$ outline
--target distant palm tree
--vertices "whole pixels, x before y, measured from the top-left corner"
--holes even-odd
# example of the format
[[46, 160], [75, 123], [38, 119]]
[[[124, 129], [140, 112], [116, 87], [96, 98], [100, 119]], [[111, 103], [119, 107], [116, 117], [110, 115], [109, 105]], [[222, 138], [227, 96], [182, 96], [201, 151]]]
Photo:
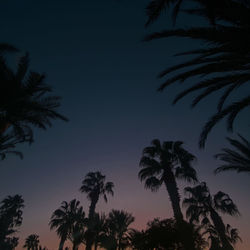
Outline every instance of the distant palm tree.
[[[208, 237], [211, 243], [210, 246], [209, 250], [222, 250], [224, 249], [222, 246], [219, 233], [213, 225], [209, 224], [206, 228], [205, 232], [202, 234], [206, 234], [210, 235]], [[241, 239], [239, 236], [238, 230], [234, 228], [230, 228], [232, 227], [228, 224], [227, 223], [226, 230], [226, 237], [229, 242], [233, 245], [234, 245], [239, 241], [241, 241]]]
[[83, 243], [85, 238], [85, 234], [86, 222], [85, 214], [82, 207], [79, 207], [78, 209], [77, 204], [75, 209], [73, 209], [72, 217], [74, 217], [72, 228], [70, 233], [69, 234], [69, 238], [73, 244], [73, 250], [78, 250], [79, 245]]
[[240, 137], [241, 141], [227, 137], [227, 139], [231, 145], [232, 147], [233, 145], [234, 149], [224, 148], [222, 149], [222, 153], [215, 155], [216, 158], [221, 160], [225, 162], [226, 163], [222, 165], [215, 170], [215, 173], [218, 173], [226, 171], [235, 171], [239, 173], [242, 172], [250, 173], [250, 142], [240, 135], [237, 135]]
[[18, 244], [18, 238], [14, 237], [10, 237], [16, 232], [17, 232], [17, 228], [21, 226], [22, 222], [22, 216], [24, 205], [24, 201], [21, 195], [16, 195], [12, 196], [8, 196], [0, 202], [0, 249], [14, 249]]
[[128, 233], [130, 224], [133, 223], [135, 218], [132, 216], [133, 215], [122, 210], [114, 210], [114, 209], [109, 213], [108, 220], [108, 225], [110, 233], [116, 240], [117, 244], [116, 243], [117, 247], [118, 250], [125, 249], [128, 245]]
[[[250, 106], [250, 97], [247, 93], [246, 96], [227, 106], [224, 105], [230, 95], [238, 88], [249, 83], [250, 75], [249, 58], [250, 46], [249, 27], [250, 17], [250, 5], [245, 1], [228, 0], [212, 1], [196, 0], [192, 2], [199, 3], [194, 9], [188, 9], [184, 12], [199, 16], [204, 16], [213, 22], [211, 27], [207, 25], [182, 29], [166, 30], [154, 33], [144, 39], [148, 41], [154, 39], [173, 37], [184, 37], [206, 42], [204, 47], [177, 54], [180, 55], [191, 55], [192, 59], [170, 67], [161, 72], [159, 76], [160, 78], [170, 75], [161, 86], [159, 89], [161, 91], [171, 84], [178, 82], [183, 82], [189, 79], [194, 79], [195, 83], [182, 91], [175, 98], [173, 103], [175, 103], [187, 95], [194, 92], [200, 91], [193, 101], [192, 106], [196, 106], [199, 102], [209, 95], [220, 90], [224, 90], [218, 103], [217, 111], [209, 120], [204, 127], [199, 140], [200, 147], [204, 147], [208, 134], [215, 125], [222, 119], [227, 117], [227, 128], [232, 131], [233, 125], [235, 119], [241, 111]], [[184, 0], [154, 0], [148, 7], [149, 23], [157, 19], [163, 9], [171, 3], [175, 4], [174, 13], [178, 13], [180, 6]], [[206, 76], [203, 80], [196, 80], [201, 76]]]
[[181, 211], [180, 204], [180, 197], [177, 184], [176, 179], [183, 179], [189, 182], [197, 182], [196, 172], [192, 166], [192, 162], [195, 160], [195, 156], [190, 153], [182, 147], [183, 142], [179, 141], [166, 141], [161, 144], [159, 140], [156, 139], [151, 142], [152, 146], [144, 148], [143, 153], [143, 157], [141, 158], [140, 165], [142, 168], [138, 174], [141, 181], [145, 181], [145, 187], [150, 189], [153, 191], [158, 191], [162, 184], [164, 184], [168, 192], [172, 206], [174, 214], [175, 219], [179, 222], [183, 221], [183, 215]]
[[102, 213], [103, 214], [95, 213], [93, 221], [93, 231], [94, 245], [94, 249], [97, 250], [98, 246], [102, 244], [104, 238], [106, 238], [107, 228], [108, 228], [107, 224], [107, 220], [106, 215]]
[[189, 193], [189, 197], [184, 199], [183, 203], [187, 208], [186, 214], [189, 219], [191, 223], [194, 222], [198, 222], [201, 220], [202, 224], [206, 225], [210, 225], [210, 219], [212, 222], [212, 224], [218, 235], [223, 249], [229, 249], [233, 250], [234, 249], [230, 241], [227, 236], [226, 227], [219, 213], [230, 214], [228, 215], [235, 216], [240, 214], [236, 206], [228, 195], [220, 191], [213, 196], [211, 195], [207, 186], [205, 182], [203, 182], [198, 185], [194, 187], [186, 187], [185, 191], [188, 195]]
[[21, 138], [25, 141], [33, 142], [33, 133], [32, 128], [35, 127], [45, 129], [50, 126], [53, 119], [59, 119], [67, 121], [67, 118], [57, 112], [57, 109], [60, 105], [60, 97], [48, 95], [51, 91], [51, 87], [45, 83], [45, 75], [34, 72], [28, 72], [29, 62], [29, 58], [28, 54], [20, 58], [17, 68], [15, 72], [8, 66], [5, 58], [0, 52], [0, 83], [1, 81], [0, 90], [0, 136], [4, 135], [7, 131], [13, 131], [17, 138]]
[[23, 247], [26, 248], [28, 249], [26, 250], [38, 250], [39, 244], [39, 236], [35, 234], [33, 234], [29, 235], [25, 240], [25, 243]]
[[84, 219], [84, 213], [81, 206], [80, 208], [79, 206], [80, 202], [75, 199], [69, 202], [63, 201], [61, 206], [59, 209], [55, 210], [51, 217], [49, 224], [50, 225], [50, 229], [56, 229], [57, 234], [60, 238], [59, 250], [63, 250], [63, 247], [66, 240], [71, 236], [72, 241], [75, 242], [75, 246], [78, 239], [76, 233], [76, 227], [76, 223], [78, 225], [80, 221]]
[[82, 186], [80, 187], [80, 191], [87, 194], [87, 198], [89, 199], [91, 203], [89, 208], [89, 212], [88, 219], [89, 220], [88, 231], [87, 235], [89, 235], [86, 240], [86, 250], [91, 250], [91, 247], [93, 243], [93, 233], [91, 233], [93, 225], [93, 220], [94, 218], [96, 205], [101, 195], [103, 197], [106, 203], [107, 201], [107, 194], [109, 194], [113, 195], [113, 189], [114, 185], [113, 182], [105, 182], [106, 176], [101, 174], [102, 173], [98, 171], [96, 172], [90, 172], [87, 174], [82, 182]]

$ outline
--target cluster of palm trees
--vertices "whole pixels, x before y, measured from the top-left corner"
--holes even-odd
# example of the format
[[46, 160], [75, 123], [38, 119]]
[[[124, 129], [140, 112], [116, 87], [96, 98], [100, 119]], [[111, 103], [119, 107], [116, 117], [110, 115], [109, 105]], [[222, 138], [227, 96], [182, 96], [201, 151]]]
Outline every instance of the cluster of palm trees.
[[88, 173], [85, 177], [80, 188], [81, 192], [86, 193], [90, 203], [88, 217], [85, 217], [85, 213], [79, 201], [75, 200], [75, 199], [69, 202], [63, 201], [61, 207], [53, 212], [49, 225], [51, 229], [55, 229], [59, 237], [60, 237], [59, 250], [63, 249], [66, 240], [70, 240], [72, 243], [72, 249], [77, 250], [80, 244], [85, 244], [86, 248], [84, 249], [96, 249], [100, 246], [109, 249], [117, 249], [119, 250], [124, 249], [129, 245], [128, 236], [128, 230], [130, 225], [134, 220], [133, 215], [122, 210], [111, 210], [108, 215], [108, 216], [103, 213], [96, 213], [96, 206], [99, 199], [102, 196], [107, 203], [107, 195], [109, 194], [113, 195], [114, 184], [111, 182], [105, 182], [106, 177], [98, 171]]
[[[194, 241], [189, 243], [193, 232], [188, 228], [185, 230], [186, 223], [181, 208], [181, 203], [177, 180], [183, 180], [197, 184], [193, 187], [185, 187], [185, 193], [189, 196], [183, 200], [183, 205], [187, 207], [186, 216], [190, 223], [197, 227], [203, 228], [203, 233], [209, 235], [210, 243], [210, 249], [224, 249], [233, 250], [233, 245], [240, 239], [237, 230], [225, 225], [221, 217], [220, 213], [235, 216], [240, 214], [237, 207], [228, 195], [220, 191], [213, 196], [211, 195], [205, 182], [199, 182], [195, 170], [192, 165], [196, 157], [183, 148], [181, 141], [169, 141], [161, 143], [158, 139], [152, 141], [151, 146], [147, 147], [143, 150], [143, 155], [140, 162], [142, 168], [139, 173], [139, 177], [145, 184], [145, 188], [149, 188], [154, 192], [158, 190], [163, 184], [166, 188], [172, 205], [174, 218], [177, 225], [182, 232], [182, 234], [187, 236], [191, 233], [190, 237], [181, 239], [182, 246], [186, 249], [198, 249]], [[215, 247], [215, 241], [218, 245]]]
[[[86, 175], [79, 190], [84, 194], [85, 192], [90, 203], [87, 217], [80, 202], [75, 199], [69, 202], [63, 201], [60, 208], [56, 209], [52, 215], [49, 223], [51, 230], [55, 229], [60, 239], [58, 250], [63, 250], [66, 241], [72, 242], [72, 249], [77, 250], [81, 244], [85, 244], [85, 249], [98, 249], [99, 247], [110, 250], [121, 250], [129, 247], [138, 250], [152, 249], [200, 250], [209, 248], [211, 250], [233, 250], [236, 243], [240, 240], [238, 230], [225, 223], [222, 217], [223, 213], [234, 217], [240, 215], [237, 207], [227, 193], [220, 191], [213, 195], [211, 194], [207, 185], [205, 182], [199, 182], [196, 171], [193, 166], [196, 157], [185, 149], [182, 141], [166, 141], [161, 143], [158, 139], [154, 139], [149, 147], [144, 148], [140, 164], [141, 169], [138, 174], [139, 179], [145, 184], [145, 188], [155, 192], [163, 185], [167, 190], [173, 210], [173, 218], [165, 219], [161, 220], [157, 218], [147, 224], [147, 229], [140, 231], [130, 228], [135, 219], [131, 214], [121, 210], [111, 210], [108, 215], [96, 212], [96, 205], [102, 196], [107, 203], [107, 194], [113, 195], [114, 186], [113, 182], [106, 182], [106, 177], [100, 172], [91, 172]], [[177, 182], [182, 180], [194, 185], [184, 188], [185, 198], [181, 202], [180, 193]], [[25, 247], [34, 245], [38, 247], [37, 237], [28, 236]], [[184, 216], [181, 203], [186, 210], [186, 215]], [[31, 250], [37, 250], [34, 246]], [[33, 239], [33, 244], [29, 242]]]

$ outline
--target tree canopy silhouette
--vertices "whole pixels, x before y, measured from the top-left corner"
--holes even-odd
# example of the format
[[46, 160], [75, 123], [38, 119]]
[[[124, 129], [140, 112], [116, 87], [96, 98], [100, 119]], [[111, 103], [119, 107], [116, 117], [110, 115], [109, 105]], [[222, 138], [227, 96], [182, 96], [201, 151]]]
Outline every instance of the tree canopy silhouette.
[[75, 199], [69, 202], [63, 201], [61, 207], [53, 212], [49, 223], [50, 227], [51, 230], [56, 229], [56, 231], [59, 237], [60, 237], [59, 250], [63, 250], [63, 247], [66, 240], [69, 239], [73, 242], [73, 246], [74, 250], [77, 248], [80, 243], [82, 243], [83, 239], [83, 232], [85, 221], [85, 214], [82, 207], [80, 206], [79, 208], [80, 202]]
[[24, 206], [24, 201], [21, 195], [16, 195], [14, 196], [7, 196], [6, 198], [1, 201], [0, 208], [0, 249], [11, 249], [15, 248], [18, 244], [18, 238], [12, 236], [16, 231], [17, 233], [17, 228], [21, 226], [22, 222], [22, 213]]
[[227, 137], [227, 139], [231, 145], [232, 147], [233, 145], [234, 149], [224, 148], [223, 148], [221, 153], [215, 155], [216, 158], [226, 163], [222, 165], [215, 170], [216, 174], [221, 172], [228, 171], [235, 171], [239, 173], [243, 172], [250, 173], [250, 145], [249, 141], [244, 138], [243, 136], [239, 135], [240, 140], [238, 140]]
[[190, 196], [184, 199], [183, 203], [187, 208], [186, 214], [189, 219], [191, 223], [196, 222], [201, 222], [203, 226], [208, 226], [212, 225], [213, 229], [216, 233], [218, 242], [223, 249], [234, 249], [230, 241], [227, 236], [226, 226], [223, 221], [219, 213], [228, 214], [232, 216], [240, 215], [236, 206], [228, 195], [220, 191], [212, 196], [205, 182], [203, 182], [198, 185], [194, 187], [186, 187], [185, 192]]
[[[202, 16], [210, 21], [213, 25], [192, 27], [183, 29], [179, 28], [171, 30], [166, 30], [148, 35], [144, 40], [149, 41], [154, 39], [158, 39], [172, 37], [184, 37], [205, 42], [205, 47], [176, 54], [180, 56], [188, 55], [193, 58], [179, 64], [170, 67], [166, 69], [159, 74], [159, 78], [168, 77], [159, 88], [160, 92], [170, 85], [178, 82], [182, 83], [191, 78], [195, 83], [190, 87], [188, 87], [179, 93], [173, 101], [174, 104], [187, 95], [194, 92], [199, 92], [192, 102], [192, 107], [196, 106], [204, 98], [220, 90], [224, 90], [218, 102], [217, 111], [208, 121], [205, 125], [200, 136], [199, 145], [203, 148], [208, 135], [212, 128], [223, 118], [227, 118], [227, 129], [232, 131], [234, 121], [240, 112], [250, 105], [250, 97], [247, 93], [244, 97], [225, 106], [226, 102], [234, 91], [238, 88], [249, 83], [250, 75], [249, 61], [250, 41], [249, 30], [250, 32], [250, 4], [246, 1], [223, 0], [221, 1], [201, 0], [192, 2], [198, 3], [194, 9], [184, 9], [187, 13], [198, 16]], [[148, 24], [156, 20], [164, 8], [169, 6], [170, 3], [175, 4], [173, 12], [175, 17], [180, 9], [180, 5], [185, 1], [177, 0], [156, 0], [151, 2], [147, 9], [148, 17]], [[205, 78], [201, 80], [197, 80], [200, 76]]]
[[45, 83], [45, 75], [32, 71], [28, 72], [29, 64], [29, 55], [27, 53], [19, 59], [16, 71], [13, 71], [8, 65], [4, 52], [15, 52], [16, 49], [5, 44], [0, 44], [0, 134], [1, 138], [9, 137], [7, 139], [12, 141], [8, 144], [1, 144], [0, 147], [4, 147], [4, 151], [0, 150], [0, 153], [5, 156], [8, 147], [13, 148], [17, 143], [26, 142], [33, 143], [33, 127], [36, 127], [44, 129], [52, 125], [52, 120], [58, 119], [66, 121], [69, 120], [57, 111], [60, 105], [61, 98], [58, 96], [48, 95], [52, 90], [50, 86]]
[[113, 197], [113, 190], [114, 186], [113, 182], [105, 182], [106, 178], [106, 176], [101, 174], [102, 173], [98, 171], [96, 172], [90, 172], [87, 174], [82, 182], [82, 186], [80, 187], [80, 191], [87, 194], [87, 197], [90, 201], [89, 213], [88, 218], [88, 232], [86, 232], [86, 250], [91, 250], [91, 247], [94, 242], [94, 232], [91, 232], [93, 227], [94, 227], [94, 218], [96, 205], [100, 197], [103, 196], [103, 197], [106, 203], [107, 201], [107, 194], [111, 194]]
[[138, 175], [141, 181], [145, 181], [145, 187], [150, 189], [153, 191], [157, 191], [163, 183], [165, 185], [169, 195], [173, 210], [175, 219], [178, 221], [183, 221], [183, 215], [180, 206], [180, 197], [176, 179], [183, 179], [189, 182], [196, 182], [197, 180], [196, 172], [192, 166], [192, 162], [195, 160], [195, 156], [190, 153], [182, 147], [183, 142], [179, 141], [168, 141], [161, 143], [158, 139], [152, 140], [151, 146], [144, 148], [143, 152], [143, 156], [140, 161], [140, 166], [143, 168], [140, 170]]
[[35, 234], [33, 234], [29, 235], [25, 240], [25, 243], [23, 247], [26, 248], [28, 249], [26, 250], [38, 250], [40, 240], [39, 242], [39, 236]]

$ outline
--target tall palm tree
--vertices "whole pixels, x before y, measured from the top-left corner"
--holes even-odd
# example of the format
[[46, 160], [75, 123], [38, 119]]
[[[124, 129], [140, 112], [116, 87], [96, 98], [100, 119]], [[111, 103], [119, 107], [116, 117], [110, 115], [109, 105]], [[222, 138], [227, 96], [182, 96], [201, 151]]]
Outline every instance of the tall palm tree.
[[116, 240], [117, 249], [120, 250], [125, 248], [128, 244], [128, 233], [130, 224], [133, 223], [135, 218], [132, 216], [133, 215], [122, 210], [114, 210], [114, 209], [109, 213], [108, 220], [108, 225], [110, 233]]
[[25, 243], [23, 247], [26, 248], [28, 249], [26, 250], [38, 250], [39, 244], [39, 236], [35, 234], [33, 234], [29, 235], [25, 240]]
[[[72, 235], [71, 232], [76, 233], [76, 230], [73, 231], [77, 225], [75, 224], [84, 219], [84, 213], [82, 207], [79, 207], [80, 202], [75, 199], [69, 202], [63, 201], [61, 207], [53, 212], [49, 223], [50, 227], [51, 230], [56, 229], [56, 231], [59, 237], [60, 237], [59, 250], [63, 250], [63, 248], [65, 241], [69, 238], [70, 234], [72, 239]], [[74, 238], [76, 242], [76, 234], [73, 234], [73, 238]]]
[[[204, 16], [212, 22], [213, 26], [201, 26], [182, 29], [166, 30], [149, 35], [144, 39], [148, 41], [154, 39], [173, 37], [185, 37], [205, 42], [205, 47], [180, 53], [177, 55], [191, 55], [192, 59], [170, 67], [161, 72], [159, 76], [161, 78], [166, 76], [168, 77], [158, 89], [161, 91], [171, 84], [178, 82], [183, 82], [189, 79], [193, 79], [194, 84], [180, 92], [175, 98], [173, 103], [175, 103], [187, 95], [194, 92], [200, 91], [193, 101], [192, 106], [196, 106], [203, 99], [213, 93], [224, 90], [218, 102], [217, 111], [206, 123], [200, 136], [199, 147], [204, 147], [208, 134], [215, 125], [223, 118], [227, 118], [227, 126], [228, 130], [232, 130], [234, 121], [240, 112], [250, 105], [250, 97], [247, 93], [245, 97], [225, 106], [229, 96], [238, 88], [249, 83], [250, 76], [249, 57], [250, 45], [250, 38], [249, 34], [250, 28], [249, 24], [250, 20], [250, 5], [245, 1], [230, 0], [212, 1], [193, 0], [201, 5], [194, 9], [188, 9], [184, 11], [193, 15]], [[155, 20], [167, 5], [174, 2], [176, 13], [179, 11], [180, 4], [185, 1], [177, 0], [154, 0], [148, 8], [149, 23]], [[206, 77], [202, 80], [197, 80], [199, 76]]]
[[196, 172], [192, 166], [193, 161], [195, 160], [195, 156], [190, 153], [182, 147], [183, 142], [179, 141], [168, 141], [161, 143], [157, 138], [151, 142], [152, 146], [144, 148], [143, 152], [143, 156], [140, 161], [140, 165], [142, 168], [139, 172], [139, 177], [141, 181], [145, 181], [145, 188], [149, 188], [153, 191], [158, 191], [162, 184], [164, 184], [166, 188], [169, 195], [173, 210], [175, 219], [179, 222], [183, 221], [183, 216], [180, 205], [180, 197], [176, 179], [183, 179], [189, 182], [194, 181], [192, 182], [197, 182]]
[[27, 54], [21, 57], [18, 63], [17, 70], [13, 71], [8, 65], [5, 58], [0, 49], [0, 83], [1, 81], [0, 90], [0, 134], [1, 136], [10, 131], [18, 138], [22, 138], [22, 140], [32, 142], [33, 140], [33, 132], [32, 128], [36, 127], [44, 129], [51, 126], [54, 119], [59, 119], [67, 121], [67, 118], [60, 114], [57, 110], [60, 105], [60, 97], [56, 96], [48, 95], [52, 90], [50, 86], [45, 83], [45, 75], [34, 72], [28, 72], [29, 62], [29, 55]]
[[88, 218], [89, 222], [88, 223], [88, 231], [87, 235], [89, 235], [86, 240], [86, 250], [91, 250], [91, 247], [93, 243], [93, 233], [91, 232], [93, 227], [93, 220], [94, 218], [96, 205], [101, 195], [103, 197], [106, 203], [107, 201], [107, 194], [109, 194], [113, 195], [113, 190], [114, 186], [113, 182], [105, 182], [106, 176], [101, 174], [102, 173], [98, 171], [96, 172], [90, 172], [87, 174], [82, 182], [82, 186], [80, 187], [80, 191], [87, 194], [87, 198], [90, 200], [90, 204]]
[[235, 171], [239, 173], [242, 172], [250, 173], [250, 142], [243, 137], [244, 136], [238, 135], [242, 141], [234, 139], [228, 137], [227, 139], [231, 145], [232, 147], [233, 145], [234, 149], [224, 148], [222, 149], [222, 153], [215, 155], [216, 158], [221, 160], [222, 162], [223, 160], [225, 164], [222, 165], [215, 170], [215, 173], [218, 173], [226, 171]]
[[228, 214], [232, 216], [240, 215], [236, 206], [228, 195], [220, 191], [215, 194], [216, 195], [211, 195], [207, 186], [205, 182], [203, 182], [198, 185], [194, 187], [186, 187], [185, 192], [190, 196], [184, 199], [183, 203], [187, 208], [186, 214], [190, 221], [191, 222], [198, 222], [201, 220], [202, 224], [206, 225], [210, 225], [210, 219], [215, 230], [218, 234], [223, 249], [233, 250], [234, 249], [231, 243], [228, 239], [227, 234], [226, 227], [219, 213]]

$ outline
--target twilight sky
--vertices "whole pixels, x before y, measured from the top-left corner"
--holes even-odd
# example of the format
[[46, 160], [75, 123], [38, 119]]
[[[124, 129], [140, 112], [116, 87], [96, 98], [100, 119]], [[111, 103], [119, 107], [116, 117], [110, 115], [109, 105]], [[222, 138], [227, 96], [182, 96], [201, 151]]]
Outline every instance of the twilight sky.
[[[219, 162], [214, 160], [213, 156], [221, 148], [227, 145], [224, 139], [227, 133], [223, 122], [213, 130], [208, 139], [206, 150], [200, 151], [197, 146], [199, 133], [205, 121], [213, 112], [217, 96], [213, 95], [193, 110], [189, 109], [190, 97], [173, 107], [170, 103], [179, 88], [178, 84], [162, 93], [155, 91], [161, 82], [156, 77], [157, 73], [166, 67], [183, 60], [172, 56], [177, 52], [193, 48], [200, 45], [189, 40], [171, 39], [144, 43], [140, 41], [145, 34], [169, 26], [170, 20], [164, 16], [158, 22], [148, 29], [144, 29], [145, 17], [144, 9], [148, 1], [116, 0], [100, 1], [70, 0], [36, 0], [9, 0], [1, 3], [0, 13], [2, 42], [9, 42], [24, 52], [29, 51], [31, 58], [31, 69], [40, 72], [46, 72], [48, 83], [53, 86], [54, 93], [64, 97], [60, 111], [71, 120], [67, 123], [56, 121], [51, 129], [44, 131], [35, 130], [35, 142], [32, 146], [24, 145], [18, 147], [24, 154], [24, 160], [12, 156], [1, 163], [0, 188], [0, 200], [7, 195], [22, 194], [25, 200], [24, 219], [19, 233], [21, 240], [18, 250], [22, 248], [24, 238], [33, 233], [39, 234], [41, 245], [46, 245], [50, 250], [57, 249], [58, 239], [55, 233], [49, 231], [48, 222], [53, 211], [58, 208], [63, 200], [79, 199], [87, 212], [89, 204], [85, 196], [78, 191], [85, 174], [91, 171], [101, 170], [115, 185], [115, 194], [106, 204], [102, 201], [97, 205], [97, 210], [107, 212], [113, 208], [126, 210], [136, 217], [133, 227], [144, 228], [147, 221], [156, 217], [166, 218], [172, 216], [172, 212], [167, 194], [163, 187], [157, 194], [144, 189], [137, 177], [139, 169], [138, 165], [143, 148], [149, 145], [152, 139], [157, 138], [161, 140], [184, 140], [186, 148], [199, 157], [196, 166], [200, 179], [206, 181], [212, 193], [220, 190], [229, 194], [238, 206], [242, 216], [238, 218], [225, 217], [225, 221], [240, 230], [243, 244], [238, 244], [237, 250], [246, 250], [250, 248], [250, 240], [248, 236], [250, 219], [249, 176], [233, 173], [214, 176], [212, 172]], [[237, 132], [249, 138], [249, 122], [244, 111], [236, 123]], [[188, 16], [178, 20], [177, 25], [186, 25]]]

